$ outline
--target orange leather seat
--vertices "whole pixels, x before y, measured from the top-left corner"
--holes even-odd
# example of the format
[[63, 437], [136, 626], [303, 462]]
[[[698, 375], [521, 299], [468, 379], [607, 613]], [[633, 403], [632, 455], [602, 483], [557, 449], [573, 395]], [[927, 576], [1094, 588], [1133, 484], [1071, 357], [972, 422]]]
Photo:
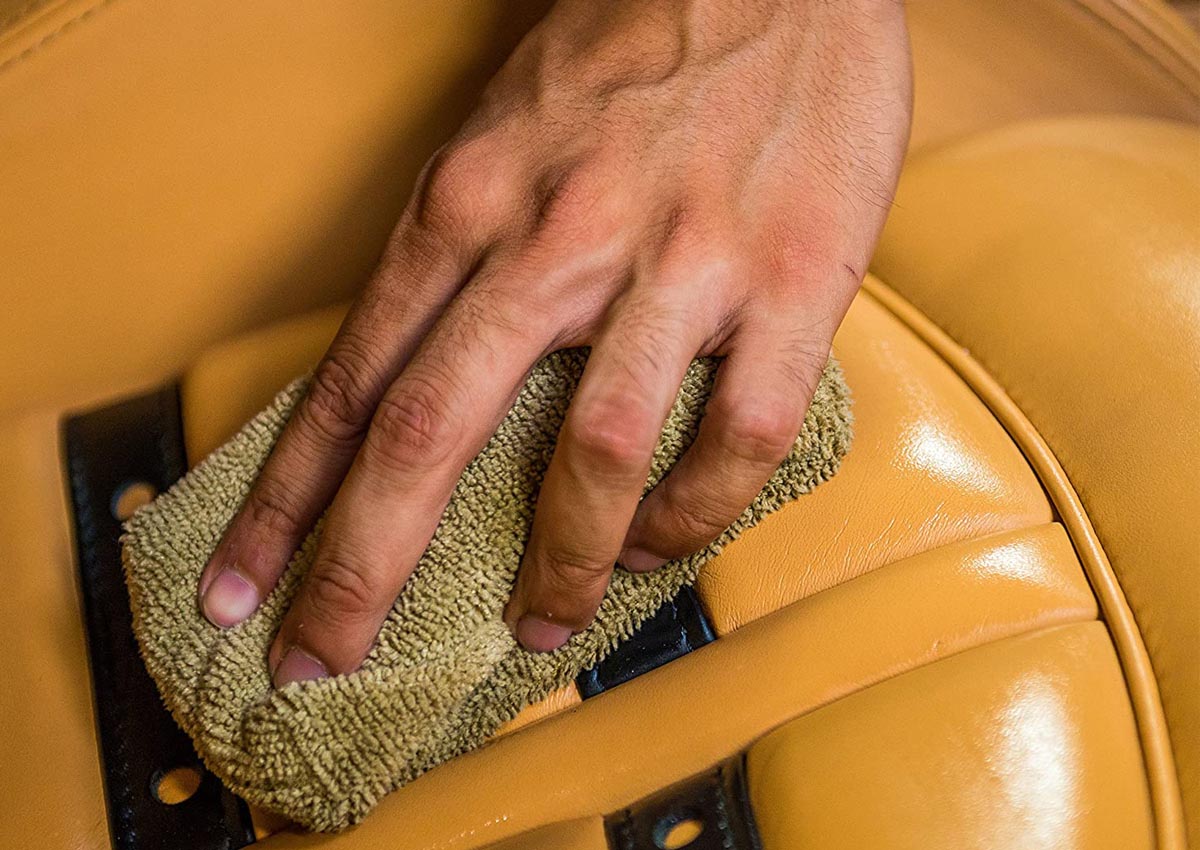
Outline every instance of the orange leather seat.
[[[856, 441], [840, 475], [747, 534], [708, 567], [697, 589], [718, 640], [588, 701], [571, 687], [529, 710], [482, 749], [444, 765], [390, 796], [363, 825], [338, 837], [309, 835], [255, 812], [259, 841], [268, 847], [608, 848], [605, 818], [743, 753], [748, 796], [765, 850], [816, 847], [1180, 847], [1200, 834], [1199, 548], [1195, 524], [1200, 410], [1200, 271], [1195, 218], [1200, 199], [1199, 50], [1195, 36], [1153, 3], [970, 0], [911, 5], [918, 96], [913, 151], [873, 271], [834, 342], [855, 397]], [[341, 7], [139, 7], [135, 0], [65, 1], [0, 12], [0, 257], [18, 318], [0, 339], [0, 474], [10, 507], [0, 518], [8, 584], [0, 599], [3, 837], [18, 845], [109, 847], [57, 432], [63, 412], [179, 377], [188, 456], [197, 461], [324, 350], [347, 296], [366, 273], [417, 165], [466, 108], [467, 94], [538, 12], [537, 3], [354, 3]], [[1044, 119], [1048, 116], [1121, 112], [1117, 117]]]

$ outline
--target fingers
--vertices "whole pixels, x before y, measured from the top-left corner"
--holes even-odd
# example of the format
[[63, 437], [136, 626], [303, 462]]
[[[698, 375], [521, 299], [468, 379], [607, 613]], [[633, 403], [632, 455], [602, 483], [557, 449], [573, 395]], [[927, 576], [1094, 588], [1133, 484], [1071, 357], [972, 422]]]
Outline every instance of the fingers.
[[617, 554], [644, 487], [655, 446], [686, 369], [701, 341], [695, 337], [698, 322], [680, 307], [631, 305], [627, 310], [618, 306], [591, 354], [565, 420], [540, 491], [532, 531], [504, 619], [525, 648], [541, 652], [554, 650], [590, 623], [606, 589]]
[[[329, 503], [353, 459], [379, 399], [455, 289], [463, 268], [450, 253], [429, 254], [414, 238], [397, 252], [394, 260], [404, 268], [380, 273], [410, 275], [411, 285], [373, 289], [347, 317], [263, 469], [205, 569], [199, 587], [202, 611], [215, 625], [228, 628], [247, 618], [274, 586], [306, 534]], [[395, 304], [379, 303], [390, 298], [404, 302]]]
[[349, 314], [262, 471], [203, 572], [198, 590], [202, 612], [216, 625], [229, 628], [247, 618], [272, 589], [294, 553], [332, 499], [357, 452], [378, 403], [442, 311], [463, 284], [479, 246], [486, 243], [505, 214], [506, 165], [470, 143], [446, 147], [431, 160], [370, 284]]
[[708, 545], [741, 515], [788, 454], [803, 425], [804, 417], [830, 350], [825, 328], [797, 329], [799, 323], [773, 319], [745, 329], [733, 339], [730, 351], [721, 366], [696, 439], [665, 479], [642, 501], [631, 525], [620, 558], [621, 565], [633, 571], [649, 571], [674, 558], [683, 557]]
[[316, 559], [292, 603], [268, 656], [276, 684], [355, 670], [368, 653], [387, 614], [429, 542], [464, 467], [488, 440], [509, 408], [529, 368], [549, 345], [550, 323], [528, 321], [534, 306], [515, 292], [516, 287], [489, 288], [472, 284], [449, 306], [414, 357], [381, 399], [361, 448], [329, 512]]

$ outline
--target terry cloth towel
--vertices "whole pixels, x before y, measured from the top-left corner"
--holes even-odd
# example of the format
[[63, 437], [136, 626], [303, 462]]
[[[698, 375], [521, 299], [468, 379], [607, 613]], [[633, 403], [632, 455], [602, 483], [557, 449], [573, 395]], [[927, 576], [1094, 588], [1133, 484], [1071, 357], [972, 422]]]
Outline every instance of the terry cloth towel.
[[[386, 620], [376, 646], [357, 673], [272, 689], [265, 654], [292, 596], [313, 560], [320, 524], [293, 559], [283, 579], [254, 616], [231, 630], [216, 629], [199, 612], [195, 594], [200, 573], [305, 389], [306, 378], [295, 381], [227, 443], [127, 523], [123, 556], [136, 633], [146, 665], [176, 721], [192, 738], [204, 762], [234, 793], [316, 830], [335, 831], [361, 820], [384, 795], [433, 767], [482, 744], [502, 724], [598, 662], [697, 575], [701, 567], [741, 531], [834, 474], [851, 442], [849, 396], [838, 365], [829, 362], [795, 446], [761, 493], [730, 529], [705, 550], [642, 576], [617, 569], [593, 625], [553, 653], [538, 655], [520, 649], [501, 620], [531, 523], [536, 495], [561, 423], [588, 355], [583, 349], [553, 353], [538, 363], [495, 435], [463, 473], [430, 544]], [[655, 452], [647, 490], [663, 477], [694, 437], [718, 362], [712, 358], [692, 363]]]

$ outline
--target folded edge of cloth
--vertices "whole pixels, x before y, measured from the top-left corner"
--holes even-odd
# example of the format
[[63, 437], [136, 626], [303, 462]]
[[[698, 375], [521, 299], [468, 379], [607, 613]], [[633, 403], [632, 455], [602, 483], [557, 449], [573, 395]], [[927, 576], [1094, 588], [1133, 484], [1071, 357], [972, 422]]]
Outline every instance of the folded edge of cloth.
[[[617, 569], [594, 623], [555, 652], [538, 655], [520, 649], [501, 620], [532, 520], [537, 491], [588, 352], [580, 348], [554, 353], [538, 363], [496, 433], [460, 479], [432, 540], [381, 629], [377, 644], [358, 672], [272, 689], [265, 654], [298, 584], [312, 563], [322, 525], [310, 534], [274, 591], [251, 618], [231, 630], [217, 629], [200, 614], [195, 593], [200, 573], [308, 384], [298, 378], [228, 442], [127, 523], [123, 557], [141, 655], [171, 713], [193, 740], [206, 765], [236, 794], [318, 831], [336, 831], [361, 820], [385, 794], [454, 756], [477, 747], [528, 704], [536, 702], [600, 661], [685, 585], [695, 581], [700, 568], [743, 530], [835, 474], [851, 440], [850, 396], [837, 363], [828, 362], [793, 450], [743, 515], [708, 548], [645, 575]], [[708, 357], [692, 362], [657, 446], [646, 491], [662, 478], [694, 438], [719, 361]]]

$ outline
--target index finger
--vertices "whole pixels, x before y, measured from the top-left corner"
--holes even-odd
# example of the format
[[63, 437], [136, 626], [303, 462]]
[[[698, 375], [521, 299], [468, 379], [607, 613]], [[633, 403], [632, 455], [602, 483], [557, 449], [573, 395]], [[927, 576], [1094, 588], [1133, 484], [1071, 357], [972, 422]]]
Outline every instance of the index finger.
[[213, 624], [228, 628], [250, 616], [274, 586], [293, 555], [332, 498], [358, 450], [375, 407], [457, 286], [466, 265], [448, 250], [431, 252], [414, 224], [398, 237], [394, 255], [348, 314], [262, 470], [203, 571], [198, 589], [200, 608]]
[[355, 670], [367, 655], [388, 612], [430, 540], [463, 469], [488, 440], [512, 402], [529, 368], [549, 343], [550, 326], [535, 334], [526, 329], [528, 306], [468, 290], [450, 305], [410, 364], [387, 391], [374, 416], [368, 434], [328, 514], [315, 561], [295, 597], [268, 656], [276, 684]]

